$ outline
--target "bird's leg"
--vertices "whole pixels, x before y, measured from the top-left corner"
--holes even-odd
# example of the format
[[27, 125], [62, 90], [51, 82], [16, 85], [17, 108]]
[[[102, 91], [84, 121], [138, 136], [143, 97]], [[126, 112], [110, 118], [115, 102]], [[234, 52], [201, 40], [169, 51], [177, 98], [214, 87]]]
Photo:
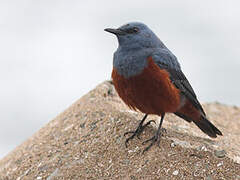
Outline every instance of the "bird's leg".
[[140, 139], [139, 135], [143, 132], [144, 128], [150, 124], [151, 122], [155, 122], [154, 123], [156, 122], [152, 120], [148, 122], [144, 125], [143, 124], [148, 115], [149, 114], [145, 114], [145, 115], [139, 124], [136, 130], [134, 131], [129, 131], [125, 133], [124, 134], [125, 137], [127, 134], [132, 134], [131, 136], [126, 139], [125, 144], [127, 148], [127, 146], [128, 142], [136, 136]]
[[154, 145], [156, 143], [157, 143], [159, 147], [160, 139], [160, 138], [162, 134], [161, 130], [162, 132], [162, 129], [161, 128], [165, 114], [164, 112], [161, 116], [160, 124], [159, 125], [157, 131], [153, 137], [143, 142], [143, 144], [145, 144], [150, 141], [151, 141], [151, 144], [144, 149], [143, 152], [143, 153], [149, 150], [153, 144]]

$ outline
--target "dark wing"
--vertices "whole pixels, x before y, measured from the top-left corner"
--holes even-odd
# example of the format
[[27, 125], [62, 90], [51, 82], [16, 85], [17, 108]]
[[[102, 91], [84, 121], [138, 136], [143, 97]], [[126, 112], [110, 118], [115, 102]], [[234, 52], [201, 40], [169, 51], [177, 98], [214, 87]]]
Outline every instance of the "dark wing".
[[167, 69], [170, 74], [170, 77], [172, 82], [177, 88], [181, 90], [181, 93], [185, 95], [192, 103], [197, 109], [199, 109], [205, 116], [205, 113], [201, 105], [197, 99], [196, 95], [192, 87], [187, 79], [181, 70], [169, 69]]
[[205, 115], [205, 113], [201, 105], [197, 99], [196, 95], [192, 87], [187, 79], [181, 70], [181, 68], [178, 62], [176, 57], [167, 49], [157, 49], [157, 51], [153, 53], [152, 57], [155, 62], [161, 69], [165, 69], [169, 72], [171, 81], [181, 92], [193, 105], [193, 106], [199, 110]]

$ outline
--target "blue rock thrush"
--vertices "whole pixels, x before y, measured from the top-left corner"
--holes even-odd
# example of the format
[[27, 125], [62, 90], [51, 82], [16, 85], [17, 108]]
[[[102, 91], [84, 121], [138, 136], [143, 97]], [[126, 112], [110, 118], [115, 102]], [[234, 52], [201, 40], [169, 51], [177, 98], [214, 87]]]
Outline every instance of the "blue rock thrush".
[[201, 105], [197, 99], [196, 94], [182, 71], [179, 63], [174, 55], [163, 43], [145, 24], [137, 22], [133, 22], [124, 25], [116, 29], [108, 28], [104, 30], [114, 34], [117, 36], [119, 45], [118, 48], [114, 54], [112, 76], [114, 86], [122, 100], [133, 110], [139, 110], [145, 114], [135, 131], [126, 132], [125, 134], [133, 134], [125, 140], [126, 148], [129, 141], [135, 137], [140, 135], [145, 127], [150, 124], [151, 121], [143, 125], [145, 119], [147, 118], [148, 114], [153, 114], [161, 116], [161, 120], [157, 131], [153, 137], [143, 142], [151, 142], [150, 145], [145, 148], [143, 152], [147, 151], [155, 143], [159, 144], [161, 133], [161, 128], [165, 113], [173, 113], [178, 116], [189, 122], [193, 122], [205, 133], [210, 137], [215, 138], [219, 135], [222, 135], [221, 131], [216, 128], [206, 117], [206, 115]]

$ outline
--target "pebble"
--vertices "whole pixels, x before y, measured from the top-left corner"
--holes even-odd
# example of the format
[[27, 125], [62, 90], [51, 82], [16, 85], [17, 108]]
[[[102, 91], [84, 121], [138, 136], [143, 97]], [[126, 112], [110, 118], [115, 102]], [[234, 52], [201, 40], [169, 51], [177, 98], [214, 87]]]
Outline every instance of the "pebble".
[[59, 168], [55, 169], [53, 173], [49, 176], [48, 177], [46, 180], [51, 180], [58, 175], [58, 173], [59, 169], [57, 169]]
[[186, 148], [191, 148], [192, 147], [190, 143], [186, 141], [182, 141], [177, 139], [173, 139], [173, 142], [172, 141], [171, 146], [172, 148], [173, 144], [172, 146], [172, 143], [174, 143], [175, 145], [179, 145]]
[[170, 146], [172, 147], [172, 148], [176, 146], [175, 142], [172, 142]]
[[197, 150], [202, 151], [207, 151], [207, 149], [204, 145], [200, 145], [202, 146], [197, 147]]
[[180, 171], [176, 170], [174, 172], [173, 170], [173, 175], [176, 176], [177, 176], [179, 172]]
[[219, 163], [218, 162], [217, 167], [219, 167], [223, 165], [223, 161]]
[[141, 171], [141, 168], [138, 168], [136, 172], [137, 172], [137, 173]]
[[226, 154], [226, 151], [224, 150], [218, 150], [214, 151], [215, 156], [219, 158], [224, 158]]
[[205, 180], [212, 180], [212, 177], [210, 175], [206, 177]]
[[130, 164], [130, 160], [126, 159], [122, 161], [123, 164], [128, 165]]
[[131, 180], [136, 180], [138, 179], [134, 176], [132, 175], [130, 176]]

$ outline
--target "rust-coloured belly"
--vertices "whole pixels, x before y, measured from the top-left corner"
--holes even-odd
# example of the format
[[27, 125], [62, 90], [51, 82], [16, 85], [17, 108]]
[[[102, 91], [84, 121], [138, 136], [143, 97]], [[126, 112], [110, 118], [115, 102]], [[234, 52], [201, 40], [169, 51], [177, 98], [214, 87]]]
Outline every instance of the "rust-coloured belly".
[[113, 68], [112, 75], [113, 83], [119, 95], [126, 104], [131, 108], [135, 110], [138, 109], [143, 113], [160, 115], [165, 112], [176, 112], [180, 104], [180, 97], [179, 90], [172, 84], [167, 71], [163, 70], [158, 67], [151, 58], [148, 61], [148, 66], [144, 69], [142, 73], [136, 76], [127, 79], [117, 73], [117, 69]]

